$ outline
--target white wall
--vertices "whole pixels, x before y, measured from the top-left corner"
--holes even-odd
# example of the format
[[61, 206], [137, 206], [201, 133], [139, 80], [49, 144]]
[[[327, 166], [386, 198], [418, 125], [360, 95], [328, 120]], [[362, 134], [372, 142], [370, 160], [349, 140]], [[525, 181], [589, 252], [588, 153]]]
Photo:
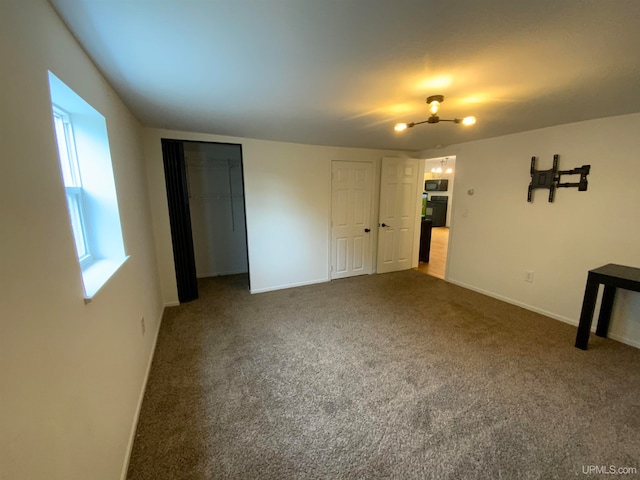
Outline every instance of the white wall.
[[[404, 152], [399, 152], [306, 145], [156, 129], [144, 129], [144, 139], [159, 266], [165, 302], [174, 303], [178, 302], [165, 187], [160, 138], [237, 143], [242, 145], [243, 155], [251, 292], [259, 292], [327, 281], [329, 277], [331, 182], [331, 160], [339, 160], [372, 162], [377, 176], [374, 180], [374, 191], [378, 191], [380, 160], [383, 156], [408, 156]], [[377, 209], [373, 218], [377, 218]], [[378, 203], [377, 195], [374, 204]]]
[[[456, 170], [456, 194], [454, 199], [447, 280], [496, 296], [576, 325], [579, 318], [588, 270], [611, 262], [640, 268], [640, 189], [637, 182], [640, 177], [640, 113], [537, 130], [508, 136], [461, 144], [436, 151], [422, 152], [423, 156], [457, 155]], [[539, 170], [549, 169], [557, 152], [560, 170], [567, 170], [587, 164], [591, 165], [588, 190], [580, 193], [576, 188], [558, 188], [554, 203], [548, 203], [548, 190], [535, 190], [533, 203], [527, 203], [527, 190], [530, 180], [530, 158], [536, 156]], [[621, 291], [616, 298], [609, 336], [640, 347], [640, 293]], [[523, 282], [525, 269], [535, 272], [534, 283]], [[577, 181], [575, 177], [563, 177], [563, 181]], [[468, 189], [473, 189], [475, 193], [468, 196]]]
[[[4, 480], [54, 480], [119, 479], [127, 460], [139, 402], [162, 310], [139, 125], [71, 36], [46, 1], [0, 1], [0, 102], [2, 106], [0, 182], [0, 313], [0, 477]], [[49, 69], [106, 117], [126, 253], [131, 257], [89, 305], [84, 303], [82, 281], [69, 222], [52, 123], [48, 81]], [[140, 320], [144, 315], [147, 333], [142, 335]]]

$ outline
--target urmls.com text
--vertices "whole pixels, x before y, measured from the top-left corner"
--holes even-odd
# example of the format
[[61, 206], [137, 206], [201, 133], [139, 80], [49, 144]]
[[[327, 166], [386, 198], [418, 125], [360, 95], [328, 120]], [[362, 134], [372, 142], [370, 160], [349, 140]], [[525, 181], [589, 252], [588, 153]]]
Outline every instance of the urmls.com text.
[[582, 473], [586, 475], [593, 474], [620, 475], [634, 475], [638, 473], [637, 467], [620, 467], [613, 465], [582, 465]]

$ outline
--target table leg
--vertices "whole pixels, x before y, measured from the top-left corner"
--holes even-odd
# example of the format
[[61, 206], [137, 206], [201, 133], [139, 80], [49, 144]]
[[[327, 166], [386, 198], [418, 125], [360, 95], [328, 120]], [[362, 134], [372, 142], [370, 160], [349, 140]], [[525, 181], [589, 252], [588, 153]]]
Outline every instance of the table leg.
[[596, 335], [606, 338], [607, 337], [614, 299], [617, 287], [609, 285], [605, 285], [603, 295], [596, 331]]
[[589, 274], [587, 280], [579, 324], [575, 343], [575, 347], [586, 351], [589, 338], [592, 321], [596, 302], [599, 283]]

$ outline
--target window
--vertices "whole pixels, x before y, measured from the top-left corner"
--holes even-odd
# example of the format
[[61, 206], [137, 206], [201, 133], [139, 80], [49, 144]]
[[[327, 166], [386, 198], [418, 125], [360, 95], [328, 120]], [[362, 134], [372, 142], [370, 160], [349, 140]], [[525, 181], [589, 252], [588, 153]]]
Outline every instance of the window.
[[67, 201], [71, 231], [82, 276], [85, 300], [90, 300], [128, 258], [125, 253], [106, 124], [103, 116], [49, 71], [49, 78], [52, 106], [53, 124], [60, 164], [61, 178]]
[[76, 249], [81, 266], [86, 267], [93, 259], [86, 232], [82, 185], [78, 163], [72, 124], [67, 113], [58, 107], [54, 105], [53, 110], [54, 125], [63, 180]]

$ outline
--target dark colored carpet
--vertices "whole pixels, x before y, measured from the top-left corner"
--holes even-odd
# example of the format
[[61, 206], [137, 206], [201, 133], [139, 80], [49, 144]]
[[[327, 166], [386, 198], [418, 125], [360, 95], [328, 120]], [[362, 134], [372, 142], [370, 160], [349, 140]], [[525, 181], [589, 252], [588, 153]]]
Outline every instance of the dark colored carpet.
[[[246, 292], [246, 276], [219, 277], [200, 281], [200, 300], [166, 310], [143, 404], [129, 470], [128, 479], [333, 479], [337, 478], [452, 479], [523, 479], [612, 478], [612, 475], [584, 474], [593, 466], [640, 468], [640, 350], [593, 335], [587, 352], [573, 348], [577, 328], [413, 271], [338, 280], [328, 283], [254, 295]], [[616, 478], [640, 478], [640, 473]]]

